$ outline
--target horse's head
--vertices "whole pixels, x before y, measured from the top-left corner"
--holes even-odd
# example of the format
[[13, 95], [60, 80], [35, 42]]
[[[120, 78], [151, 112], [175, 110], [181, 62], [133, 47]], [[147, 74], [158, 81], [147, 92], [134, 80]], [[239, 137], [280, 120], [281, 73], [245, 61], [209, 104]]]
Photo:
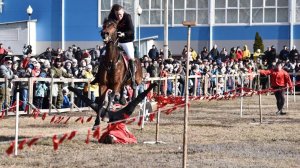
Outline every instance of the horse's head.
[[103, 24], [102, 35], [104, 43], [115, 42], [117, 39], [117, 22], [113, 20], [105, 19]]

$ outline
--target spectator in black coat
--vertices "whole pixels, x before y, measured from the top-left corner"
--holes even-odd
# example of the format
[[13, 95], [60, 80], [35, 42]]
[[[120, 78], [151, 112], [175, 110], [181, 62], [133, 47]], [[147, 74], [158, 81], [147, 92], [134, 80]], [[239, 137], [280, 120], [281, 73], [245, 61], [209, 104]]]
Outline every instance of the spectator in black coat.
[[83, 53], [80, 47], [77, 47], [77, 49], [75, 53], [75, 59], [78, 59], [76, 60], [81, 61], [83, 54]]
[[282, 50], [280, 51], [279, 58], [280, 60], [285, 61], [289, 58], [289, 52], [287, 46], [284, 46]]
[[201, 54], [201, 58], [202, 60], [207, 59], [208, 61], [209, 57], [209, 53], [207, 47], [203, 47], [203, 51], [202, 49], [200, 56]]
[[300, 58], [298, 50], [297, 51], [295, 44], [290, 52], [289, 57], [289, 58], [291, 62], [296, 62], [294, 61], [300, 60]]
[[155, 45], [152, 45], [152, 48], [149, 50], [148, 55], [152, 60], [156, 60], [159, 56], [159, 53]]

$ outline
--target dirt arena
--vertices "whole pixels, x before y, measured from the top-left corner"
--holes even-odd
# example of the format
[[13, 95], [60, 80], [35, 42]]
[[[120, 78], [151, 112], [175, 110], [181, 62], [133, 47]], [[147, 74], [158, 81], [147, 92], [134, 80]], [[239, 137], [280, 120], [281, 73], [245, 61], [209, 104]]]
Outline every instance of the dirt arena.
[[[242, 119], [240, 116], [240, 99], [225, 101], [198, 101], [192, 102], [189, 115], [188, 150], [188, 167], [299, 167], [300, 163], [300, 94], [296, 98], [296, 103], [293, 102], [293, 97], [290, 96], [289, 108], [284, 110], [289, 114], [282, 116], [275, 115], [276, 108], [275, 103], [275, 97], [272, 95], [267, 96], [262, 96], [263, 104], [263, 124], [259, 125], [259, 119], [258, 96], [249, 97], [244, 99], [244, 111]], [[44, 138], [38, 141], [38, 143], [30, 148], [26, 147], [21, 151], [17, 157], [12, 156], [8, 157], [4, 152], [9, 146], [8, 141], [14, 139], [14, 131], [15, 121], [13, 116], [0, 121], [0, 156], [1, 158], [0, 167], [113, 167], [152, 167], [182, 167], [183, 113], [183, 109], [174, 111], [171, 115], [162, 114], [161, 117], [159, 140], [165, 142], [161, 144], [144, 144], [145, 141], [155, 141], [155, 122], [147, 123], [142, 131], [136, 122], [128, 126], [138, 140], [138, 144], [130, 145], [113, 145], [99, 144], [96, 140], [92, 138], [90, 144], [85, 144], [86, 137], [88, 128], [92, 126], [93, 122], [80, 124], [75, 122], [77, 117], [71, 118], [68, 125], [60, 124], [50, 124], [51, 117], [47, 117], [45, 121], [22, 116], [20, 119], [20, 138], [31, 138], [35, 136], [41, 135], [49, 138]], [[62, 143], [57, 151], [53, 151], [52, 136], [55, 134], [69, 133], [74, 130], [78, 130], [78, 133], [72, 141], [66, 141]], [[61, 115], [89, 116], [94, 113], [83, 113], [63, 114]], [[102, 129], [106, 124], [102, 123]]]

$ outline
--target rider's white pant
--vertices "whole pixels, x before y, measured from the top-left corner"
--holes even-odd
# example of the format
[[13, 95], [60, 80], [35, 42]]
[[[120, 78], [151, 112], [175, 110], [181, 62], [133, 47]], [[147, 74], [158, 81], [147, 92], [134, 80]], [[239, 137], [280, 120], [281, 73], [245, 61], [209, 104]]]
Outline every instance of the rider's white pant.
[[126, 53], [129, 58], [130, 59], [134, 60], [135, 56], [134, 58], [134, 47], [133, 42], [129, 42], [125, 43], [119, 43], [119, 44], [123, 49]]

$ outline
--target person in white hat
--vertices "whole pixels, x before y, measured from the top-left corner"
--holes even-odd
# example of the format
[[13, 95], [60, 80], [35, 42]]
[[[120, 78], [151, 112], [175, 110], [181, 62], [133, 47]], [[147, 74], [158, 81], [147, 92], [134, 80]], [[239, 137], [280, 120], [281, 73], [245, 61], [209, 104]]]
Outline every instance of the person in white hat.
[[[9, 80], [16, 78], [17, 78], [17, 76], [13, 74], [12, 67], [12, 57], [8, 56], [7, 56], [3, 58], [3, 65], [0, 66], [0, 78], [5, 78]], [[0, 108], [2, 111], [3, 102], [4, 104], [5, 98], [6, 97], [10, 98], [9, 97], [8, 95], [7, 97], [5, 91], [6, 89], [4, 88], [8, 86], [5, 86], [5, 82], [1, 82], [0, 85]], [[8, 82], [9, 84], [8, 88], [11, 88], [11, 82]], [[10, 102], [10, 100], [7, 100], [6, 101], [6, 102]]]

